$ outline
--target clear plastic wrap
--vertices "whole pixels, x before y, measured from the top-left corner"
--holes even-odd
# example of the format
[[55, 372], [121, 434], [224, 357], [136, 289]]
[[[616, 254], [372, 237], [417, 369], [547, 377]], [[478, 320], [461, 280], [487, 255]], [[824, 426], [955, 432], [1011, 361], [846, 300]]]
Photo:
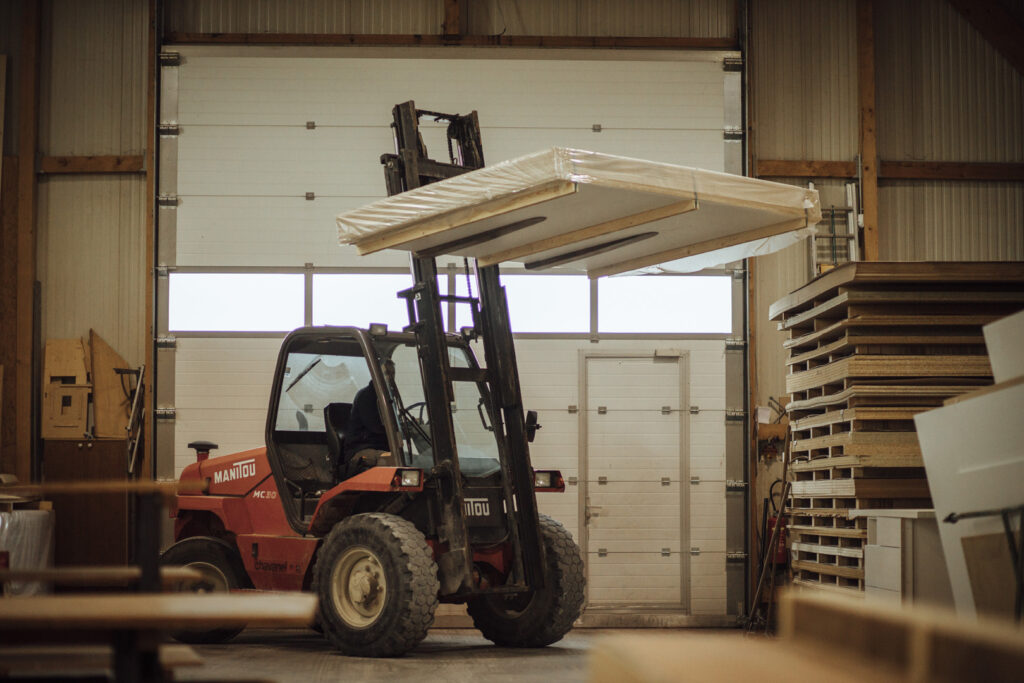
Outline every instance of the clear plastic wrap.
[[[8, 553], [11, 569], [42, 569], [52, 566], [54, 535], [54, 512], [50, 510], [16, 510], [9, 512], [0, 512], [0, 550]], [[48, 584], [37, 582], [8, 582], [5, 588], [5, 594], [24, 596], [41, 594], [48, 592]]]
[[[817, 192], [810, 189], [706, 170], [566, 148], [554, 148], [501, 163], [396, 195], [337, 216], [340, 242], [357, 246], [363, 254], [386, 248], [422, 249], [426, 239], [446, 231], [460, 230], [459, 237], [465, 234], [464, 226], [478, 222], [483, 230], [491, 225], [486, 220], [530, 206], [557, 198], [559, 194], [543, 195], [543, 188], [571, 187], [573, 191], [590, 187], [651, 198], [653, 208], [658, 202], [696, 200], [698, 207], [713, 207], [717, 211], [710, 236], [706, 229], [697, 241], [700, 252], [687, 255], [687, 261], [706, 252], [726, 249], [728, 261], [782, 247], [807, 234], [802, 232], [785, 239], [774, 239], [782, 234], [812, 227], [821, 217]], [[731, 207], [737, 212], [739, 227], [729, 225], [721, 212]], [[751, 246], [742, 248], [731, 238], [733, 234], [751, 235]], [[556, 235], [561, 227], [550, 222], [544, 228], [547, 234]], [[464, 250], [445, 253], [476, 256], [475, 252]], [[717, 246], [712, 238], [721, 236], [726, 238]], [[610, 209], [609, 220], [619, 219]], [[765, 229], [779, 226], [775, 233]], [[685, 236], [678, 244], [686, 245]]]

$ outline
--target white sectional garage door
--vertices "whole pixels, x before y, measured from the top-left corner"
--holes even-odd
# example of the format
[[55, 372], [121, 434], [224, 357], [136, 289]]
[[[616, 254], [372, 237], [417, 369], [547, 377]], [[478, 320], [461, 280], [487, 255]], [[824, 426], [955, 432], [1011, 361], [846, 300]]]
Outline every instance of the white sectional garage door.
[[[323, 51], [187, 48], [176, 71], [176, 108], [162, 117], [177, 122], [175, 237], [162, 242], [161, 260], [174, 273], [286, 273], [306, 275], [306, 296], [299, 318], [312, 323], [313, 276], [326, 273], [393, 272], [408, 265], [407, 254], [392, 251], [361, 258], [349, 247], [338, 246], [334, 215], [386, 195], [379, 156], [392, 150], [391, 107], [412, 98], [420, 108], [456, 113], [478, 110], [487, 164], [559, 145], [724, 171], [724, 75], [721, 56], [568, 51], [462, 50]], [[724, 482], [724, 402], [708, 440], [683, 417], [691, 365], [700, 359], [703, 386], [724, 397], [723, 341], [713, 339], [672, 342], [685, 351], [677, 358], [652, 360], [662, 341], [631, 340], [593, 345], [585, 333], [517, 341], [527, 406], [540, 409], [544, 426], [533, 449], [536, 466], [559, 467], [573, 482], [564, 496], [542, 495], [541, 509], [559, 519], [587, 545], [591, 604], [673, 605], [686, 612], [725, 614], [724, 545], [692, 568], [687, 543], [694, 503], [707, 501], [717, 536], [725, 520], [724, 487], [714, 500], [691, 499], [683, 475], [692, 467], [704, 467], [705, 480]], [[176, 340], [174, 383], [174, 472], [194, 458], [184, 445], [198, 438], [221, 443], [220, 454], [261, 445], [271, 370], [282, 335], [171, 328]], [[642, 433], [630, 439], [631, 463], [650, 462], [636, 479], [619, 477], [623, 419]], [[621, 404], [623, 384], [652, 404], [652, 412], [637, 423]], [[425, 141], [433, 158], [446, 157], [443, 127], [423, 119]], [[594, 358], [580, 364], [581, 352], [605, 350], [646, 357], [628, 361]], [[586, 496], [605, 514], [587, 529]], [[583, 450], [576, 406], [589, 406]], [[660, 578], [637, 580], [653, 566]], [[622, 590], [628, 575], [637, 591]]]

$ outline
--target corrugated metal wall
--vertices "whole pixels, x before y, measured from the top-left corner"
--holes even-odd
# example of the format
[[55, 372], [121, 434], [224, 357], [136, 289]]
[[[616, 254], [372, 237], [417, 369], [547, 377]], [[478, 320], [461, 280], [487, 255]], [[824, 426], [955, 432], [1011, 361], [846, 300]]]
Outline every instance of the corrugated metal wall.
[[[1024, 78], [949, 3], [926, 0], [897, 0], [876, 4], [878, 142], [880, 158], [887, 160], [1024, 162]], [[1024, 259], [1024, 183], [978, 182], [886, 181], [881, 184], [879, 213], [881, 258], [889, 260], [986, 260]], [[1007, 3], [1020, 14], [1024, 3]]]
[[[639, 0], [635, 3], [616, 0], [477, 0], [463, 5], [467, 33], [475, 35], [591, 35], [701, 37], [730, 37], [735, 35], [735, 0]], [[202, 0], [170, 0], [164, 5], [165, 30], [179, 32], [271, 32], [304, 33], [440, 34], [444, 15], [444, 0], [229, 0], [213, 3]]]
[[[146, 266], [146, 204], [144, 175], [41, 176], [39, 184], [37, 269], [42, 286], [42, 338], [79, 337], [94, 329], [132, 364], [144, 362], [148, 326], [145, 318]], [[145, 4], [131, 0], [53, 0], [44, 6], [41, 69], [39, 146], [41, 155], [140, 155], [144, 153], [146, 122], [146, 59], [148, 18]]]

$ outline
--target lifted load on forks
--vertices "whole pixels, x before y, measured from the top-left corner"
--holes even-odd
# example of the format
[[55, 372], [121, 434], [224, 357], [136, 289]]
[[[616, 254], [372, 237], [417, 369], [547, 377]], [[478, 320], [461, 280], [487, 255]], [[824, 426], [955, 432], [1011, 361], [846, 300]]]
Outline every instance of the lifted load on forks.
[[[507, 304], [497, 268], [500, 261], [525, 260], [528, 270], [575, 262], [594, 276], [712, 252], [727, 261], [780, 248], [802, 236], [820, 217], [815, 191], [746, 178], [572, 150], [555, 150], [485, 168], [476, 112], [463, 116], [424, 111], [408, 101], [393, 108], [396, 153], [382, 156], [389, 197], [339, 217], [340, 236], [366, 254], [389, 247], [410, 251], [414, 286], [398, 294], [406, 300], [410, 324], [397, 333], [386, 326], [298, 328], [283, 341], [274, 376], [263, 448], [209, 460], [212, 443], [193, 442], [198, 458], [180, 478], [210, 482], [205, 494], [178, 494], [174, 507], [176, 543], [163, 554], [163, 562], [198, 567], [209, 577], [202, 590], [312, 590], [319, 595], [318, 627], [341, 652], [366, 656], [399, 656], [424, 639], [439, 602], [465, 603], [475, 625], [491, 641], [504, 646], [541, 647], [563, 638], [580, 614], [584, 597], [584, 573], [580, 550], [565, 527], [538, 512], [535, 492], [564, 492], [561, 473], [532, 469], [529, 446], [539, 428], [536, 412], [524, 411]], [[353, 453], [350, 426], [356, 392], [371, 380], [388, 449], [379, 454]], [[473, 257], [478, 297], [440, 294], [435, 257], [445, 253]], [[447, 123], [449, 163], [429, 159], [418, 127], [423, 115]], [[456, 335], [444, 333], [442, 305], [466, 306], [473, 324]], [[176, 634], [187, 642], [215, 642], [231, 638], [239, 629]], [[469, 346], [477, 339], [483, 347], [486, 367], [480, 367]]]

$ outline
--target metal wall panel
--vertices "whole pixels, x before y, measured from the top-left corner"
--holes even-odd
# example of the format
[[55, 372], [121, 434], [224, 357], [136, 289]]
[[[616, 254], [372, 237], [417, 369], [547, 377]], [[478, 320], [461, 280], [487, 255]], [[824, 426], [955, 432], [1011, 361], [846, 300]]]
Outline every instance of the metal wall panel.
[[418, 34], [440, 34], [444, 15], [444, 0], [226, 0], [215, 2], [204, 0], [167, 0], [164, 4], [164, 18], [165, 30], [171, 32], [308, 33]]
[[46, 177], [39, 185], [38, 279], [42, 282], [42, 338], [63, 338], [87, 335], [90, 328], [94, 329], [132, 365], [144, 363], [147, 323], [145, 316], [145, 177], [136, 175], [103, 176], [89, 175]]
[[778, 159], [853, 160], [858, 151], [858, 123], [855, 0], [780, 0], [776, 1], [754, 0], [751, 9], [752, 36], [749, 56], [755, 153], [758, 158]]
[[880, 231], [880, 257], [885, 260], [1024, 260], [1024, 182], [972, 182], [900, 181], [887, 183], [880, 188], [880, 224], [886, 228]]
[[44, 15], [41, 73], [39, 147], [43, 155], [141, 154], [145, 146], [147, 4], [131, 0], [52, 0]]
[[487, 0], [470, 4], [468, 10], [469, 34], [543, 35], [709, 37], [733, 37], [736, 32], [736, 0], [639, 0], [635, 2], [623, 2], [619, 0]]
[[878, 146], [880, 158], [888, 160], [969, 161], [1024, 162], [1024, 78], [949, 3], [929, 0], [895, 0], [876, 4]]
[[3, 154], [12, 155], [17, 153], [16, 132], [18, 128], [18, 93], [20, 88], [19, 67], [19, 57], [21, 46], [22, 12], [23, 3], [18, 0], [0, 0], [0, 54], [7, 54], [6, 77], [6, 93], [4, 106], [0, 108], [4, 113], [4, 125]]

